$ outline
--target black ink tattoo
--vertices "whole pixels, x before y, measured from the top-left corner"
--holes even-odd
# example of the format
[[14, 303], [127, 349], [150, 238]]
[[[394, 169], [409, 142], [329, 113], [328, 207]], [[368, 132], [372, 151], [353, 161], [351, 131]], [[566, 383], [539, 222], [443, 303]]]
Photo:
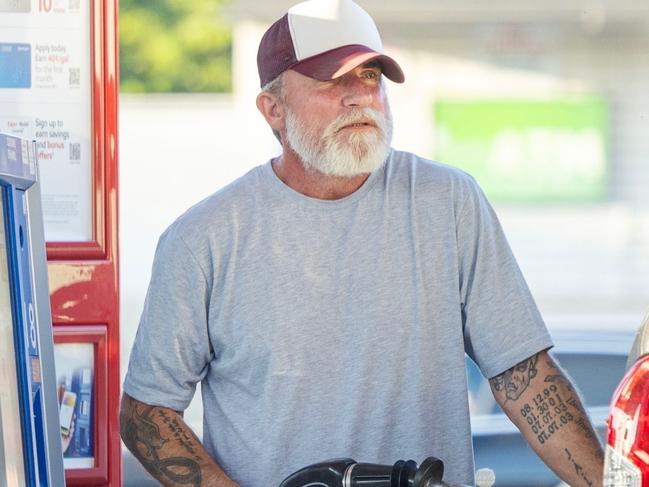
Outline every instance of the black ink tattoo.
[[516, 401], [528, 387], [532, 379], [537, 375], [538, 371], [536, 365], [538, 358], [536, 355], [518, 364], [512, 368], [497, 376], [490, 380], [496, 391], [504, 391], [508, 400]]
[[[134, 407], [129, 418], [129, 424], [125, 431], [125, 444], [135, 446], [138, 452], [147, 458], [152, 458], [157, 450], [163, 447], [166, 442], [162, 437], [158, 426], [150, 418], [150, 414], [153, 407], [146, 407], [142, 413], [138, 412], [136, 407]], [[143, 446], [146, 451], [141, 451]]]
[[588, 421], [583, 417], [579, 416], [576, 421], [577, 425], [587, 439], [597, 439], [597, 438]]
[[[138, 412], [137, 406], [133, 406], [122, 425], [122, 435], [124, 442], [148, 471], [157, 478], [170, 480], [178, 484], [199, 487], [202, 481], [202, 476], [199, 463], [193, 459], [184, 457], [159, 458], [159, 450], [170, 440], [163, 438], [158, 426], [152, 419], [153, 406], [144, 407], [142, 412]], [[188, 436], [175, 418], [171, 418], [165, 411], [158, 409], [159, 415], [170, 430], [175, 439], [179, 439], [182, 445], [196, 460], [200, 460], [194, 449], [194, 438]]]
[[584, 468], [575, 461], [570, 451], [566, 448], [563, 448], [568, 457], [569, 461], [571, 461], [575, 469], [576, 474], [585, 482], [587, 486], [592, 487], [593, 483], [588, 477], [584, 471]]
[[549, 359], [546, 364], [554, 373], [546, 376], [544, 382], [549, 385], [534, 396], [531, 401], [523, 405], [520, 411], [522, 416], [528, 424], [540, 444], [544, 444], [554, 435], [569, 425], [574, 424], [583, 435], [593, 446], [595, 455], [601, 459], [603, 454], [597, 437], [589, 421], [586, 413], [579, 399], [578, 393], [560, 368]]
[[570, 392], [575, 392], [571, 382], [565, 375], [561, 369], [554, 364], [550, 359], [546, 363], [548, 367], [557, 371], [557, 374], [549, 375], [545, 378], [545, 382], [563, 383], [567, 388]]
[[561, 392], [556, 384], [553, 384], [538, 393], [533, 397], [531, 402], [524, 404], [520, 411], [522, 416], [526, 421], [532, 431], [536, 436], [540, 444], [543, 444], [567, 425], [573, 423], [575, 420], [574, 414], [570, 411]]
[[550, 360], [548, 360], [547, 365], [558, 372], [555, 374], [549, 375], [545, 378], [545, 382], [548, 383], [562, 384], [567, 389], [569, 393], [565, 399], [565, 402], [574, 409], [572, 412], [575, 417], [575, 422], [583, 434], [586, 439], [599, 441], [587, 418], [587, 415], [583, 407], [578, 399], [578, 393], [572, 385], [571, 381], [568, 379], [560, 368]]
[[184, 449], [194, 457], [198, 461], [202, 460], [195, 449], [199, 441], [192, 433], [192, 436], [188, 435], [185, 430], [180, 424], [177, 419], [172, 417], [164, 410], [159, 409], [158, 414], [163, 422], [169, 429], [176, 440], [182, 445]]

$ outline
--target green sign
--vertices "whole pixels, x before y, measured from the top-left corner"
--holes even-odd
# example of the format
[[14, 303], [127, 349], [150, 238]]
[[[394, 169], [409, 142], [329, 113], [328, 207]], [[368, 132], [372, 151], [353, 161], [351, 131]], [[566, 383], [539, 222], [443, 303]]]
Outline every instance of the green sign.
[[582, 97], [577, 99], [529, 100], [448, 100], [438, 102], [435, 107], [436, 133], [436, 160], [460, 167], [474, 176], [491, 199], [497, 201], [528, 202], [563, 201], [595, 201], [605, 199], [607, 191], [607, 107], [600, 97]]

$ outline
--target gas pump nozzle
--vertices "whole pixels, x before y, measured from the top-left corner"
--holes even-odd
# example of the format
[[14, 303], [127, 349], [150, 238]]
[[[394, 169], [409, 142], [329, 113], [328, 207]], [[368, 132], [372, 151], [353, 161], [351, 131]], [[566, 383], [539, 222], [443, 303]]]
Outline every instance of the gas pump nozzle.
[[428, 457], [418, 466], [413, 460], [396, 462], [393, 466], [376, 464], [360, 463], [348, 458], [334, 459], [308, 466], [293, 473], [281, 483], [279, 487], [451, 487], [442, 480], [444, 468], [443, 462], [435, 457]]

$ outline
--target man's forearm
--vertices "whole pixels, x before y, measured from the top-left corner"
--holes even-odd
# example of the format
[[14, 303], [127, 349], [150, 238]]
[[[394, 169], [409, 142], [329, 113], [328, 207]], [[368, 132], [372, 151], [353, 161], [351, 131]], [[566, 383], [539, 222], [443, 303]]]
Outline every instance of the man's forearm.
[[549, 466], [566, 482], [571, 486], [598, 487], [602, 486], [603, 468], [603, 451], [578, 394], [566, 376], [551, 356], [547, 352], [542, 352], [500, 375], [494, 378], [490, 382], [494, 395], [507, 414], [520, 430], [530, 445], [544, 461]]
[[120, 419], [121, 436], [126, 446], [147, 470], [152, 475], [165, 486], [220, 487], [237, 487], [236, 483], [229, 479], [209, 455], [193, 432], [176, 411], [166, 408], [148, 405], [134, 399], [124, 393], [121, 404]]

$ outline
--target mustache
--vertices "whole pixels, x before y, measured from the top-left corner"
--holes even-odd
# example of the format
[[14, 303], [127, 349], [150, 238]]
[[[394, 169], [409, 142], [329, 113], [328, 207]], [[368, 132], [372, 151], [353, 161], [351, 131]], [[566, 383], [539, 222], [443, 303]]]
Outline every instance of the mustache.
[[379, 129], [385, 134], [388, 122], [387, 116], [380, 112], [369, 108], [359, 108], [340, 115], [326, 128], [324, 137], [334, 135], [347, 126], [357, 124], [366, 124]]

